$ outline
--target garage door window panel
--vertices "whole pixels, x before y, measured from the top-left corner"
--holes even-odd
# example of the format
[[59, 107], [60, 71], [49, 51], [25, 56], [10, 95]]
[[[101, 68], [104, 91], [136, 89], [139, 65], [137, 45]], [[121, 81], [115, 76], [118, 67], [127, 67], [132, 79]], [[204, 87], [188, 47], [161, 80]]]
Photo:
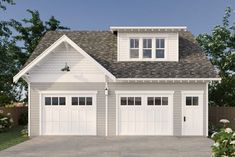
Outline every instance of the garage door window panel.
[[147, 104], [150, 105], [154, 105], [154, 97], [148, 97], [147, 100], [148, 101]]
[[78, 97], [72, 97], [72, 105], [78, 105]]
[[59, 103], [58, 98], [58, 97], [52, 97], [52, 105], [58, 105], [58, 101]]
[[155, 97], [155, 105], [161, 105], [161, 97]]
[[85, 105], [85, 97], [79, 97], [79, 105]]
[[51, 101], [51, 97], [45, 97], [45, 105], [51, 105], [52, 104]]
[[120, 97], [120, 105], [123, 106], [127, 106], [125, 105], [131, 106], [135, 106], [133, 105], [138, 106], [142, 105], [142, 98], [140, 97]]
[[66, 98], [64, 97], [59, 97], [59, 105], [66, 105]]
[[167, 106], [168, 104], [168, 97], [147, 97], [147, 105], [149, 106], [153, 105], [158, 106]]
[[121, 105], [127, 105], [127, 97], [121, 97]]
[[135, 105], [141, 105], [141, 97], [135, 97]]
[[88, 106], [92, 105], [92, 97], [86, 97], [86, 105], [90, 105]]
[[134, 105], [134, 97], [128, 97], [128, 105]]
[[168, 97], [162, 97], [162, 105], [168, 105]]

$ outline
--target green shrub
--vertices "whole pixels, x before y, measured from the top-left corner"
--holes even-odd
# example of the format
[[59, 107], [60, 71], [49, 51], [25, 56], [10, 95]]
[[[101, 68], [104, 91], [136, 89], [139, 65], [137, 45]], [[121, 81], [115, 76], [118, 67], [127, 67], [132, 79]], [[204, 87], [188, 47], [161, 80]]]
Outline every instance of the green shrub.
[[213, 133], [211, 137], [214, 141], [215, 142], [212, 147], [212, 156], [215, 157], [235, 157], [235, 135], [234, 131], [230, 128], [228, 128], [226, 127], [228, 123], [231, 123], [228, 120], [224, 119], [223, 119], [219, 121], [222, 123], [223, 123], [223, 128], [221, 128], [219, 132], [217, 132]]
[[26, 112], [22, 112], [19, 118], [18, 123], [20, 125], [27, 125], [28, 123], [28, 111], [24, 111]]
[[14, 120], [10, 117], [10, 113], [7, 113], [7, 115], [4, 114], [2, 110], [0, 110], [0, 132], [3, 132], [7, 130], [12, 127], [13, 121]]
[[209, 138], [213, 133], [218, 132], [219, 132], [221, 127], [218, 126], [211, 123], [209, 123], [209, 127], [208, 132]]
[[24, 129], [21, 130], [21, 133], [22, 137], [28, 137], [28, 127], [26, 126], [25, 125]]

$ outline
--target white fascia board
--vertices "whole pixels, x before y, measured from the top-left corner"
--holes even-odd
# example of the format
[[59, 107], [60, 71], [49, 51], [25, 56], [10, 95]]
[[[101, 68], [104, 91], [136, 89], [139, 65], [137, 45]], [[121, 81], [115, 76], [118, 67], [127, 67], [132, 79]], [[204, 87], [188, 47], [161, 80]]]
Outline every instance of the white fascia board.
[[120, 81], [219, 81], [222, 79], [220, 78], [118, 78], [115, 80]]
[[18, 73], [13, 77], [13, 81], [16, 82], [17, 82], [20, 77], [21, 77], [26, 73], [33, 67], [36, 65], [54, 49], [58, 46], [63, 42], [67, 42], [68, 43], [76, 50], [89, 60], [97, 65], [97, 66], [103, 73], [109, 77], [114, 81], [116, 80], [116, 77], [112, 74], [106, 69], [101, 65], [93, 58], [81, 48], [75, 43], [65, 35], [64, 35], [61, 37], [49, 47], [42, 53], [31, 62]]
[[163, 26], [157, 27], [143, 26], [137, 27], [139, 26], [128, 26], [130, 27], [126, 26], [111, 26], [110, 29], [111, 31], [126, 30], [187, 30], [187, 27], [185, 26]]

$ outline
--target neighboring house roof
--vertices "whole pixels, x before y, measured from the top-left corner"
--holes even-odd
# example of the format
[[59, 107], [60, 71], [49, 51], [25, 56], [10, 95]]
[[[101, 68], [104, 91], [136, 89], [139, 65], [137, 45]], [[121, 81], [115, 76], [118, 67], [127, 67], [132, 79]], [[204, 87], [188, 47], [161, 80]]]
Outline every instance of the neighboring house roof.
[[218, 77], [212, 65], [197, 43], [192, 34], [188, 31], [179, 31], [179, 62], [165, 61], [117, 61], [117, 36], [110, 31], [49, 31], [42, 39], [24, 66], [25, 67], [50, 46], [55, 42], [62, 36], [65, 35], [69, 38], [74, 42], [92, 57], [105, 68], [117, 78], [216, 78]]

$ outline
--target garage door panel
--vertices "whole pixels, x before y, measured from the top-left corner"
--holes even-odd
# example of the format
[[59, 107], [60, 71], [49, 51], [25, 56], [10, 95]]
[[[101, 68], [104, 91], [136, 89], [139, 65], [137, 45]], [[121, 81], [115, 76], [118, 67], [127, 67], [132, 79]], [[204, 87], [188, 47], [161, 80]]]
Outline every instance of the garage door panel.
[[136, 135], [141, 135], [145, 134], [146, 127], [146, 123], [144, 122], [136, 122], [135, 125], [135, 131]]
[[45, 121], [45, 119], [50, 122], [52, 121], [52, 111], [48, 109], [48, 110], [43, 111], [45, 112], [43, 119], [44, 123]]
[[54, 109], [54, 112], [53, 109], [49, 109], [51, 110], [52, 117], [51, 121], [59, 121], [60, 117], [60, 114], [58, 109]]
[[96, 131], [95, 127], [94, 129], [95, 123], [93, 122], [88, 122], [86, 126], [86, 134], [91, 135], [97, 134], [96, 133], [95, 129]]
[[147, 135], [155, 135], [155, 123], [153, 122], [148, 122], [147, 121], [146, 126]]
[[95, 112], [91, 110], [87, 110], [89, 111], [86, 111], [86, 121], [90, 122], [94, 122], [96, 118]]
[[[47, 98], [54, 97], [58, 97], [58, 101], [60, 97], [61, 97], [65, 98], [66, 103], [60, 104], [60, 102], [54, 102], [53, 106], [49, 101], [46, 105], [43, 99], [42, 102], [43, 102], [42, 107], [42, 134], [45, 135], [96, 135], [96, 107], [95, 96], [93, 95], [64, 95], [62, 94], [58, 95], [45, 95], [41, 98], [44, 99], [46, 96]], [[79, 100], [79, 97], [82, 97], [83, 101], [85, 97], [86, 100], [84, 105], [84, 101], [79, 104], [81, 102], [77, 101], [72, 103], [72, 97], [76, 97]]]
[[[159, 95], [148, 95], [144, 93], [143, 94], [142, 96], [138, 95], [130, 95], [126, 96], [126, 95], [119, 94], [118, 99], [118, 107], [119, 105], [118, 112], [119, 119], [118, 124], [119, 130], [118, 134], [121, 135], [172, 135], [173, 131], [173, 108], [172, 110], [173, 104], [173, 95], [165, 95], [167, 94]], [[128, 106], [128, 104], [120, 104], [121, 102], [121, 97], [123, 100], [123, 97], [141, 97], [141, 105], [136, 105]]]

